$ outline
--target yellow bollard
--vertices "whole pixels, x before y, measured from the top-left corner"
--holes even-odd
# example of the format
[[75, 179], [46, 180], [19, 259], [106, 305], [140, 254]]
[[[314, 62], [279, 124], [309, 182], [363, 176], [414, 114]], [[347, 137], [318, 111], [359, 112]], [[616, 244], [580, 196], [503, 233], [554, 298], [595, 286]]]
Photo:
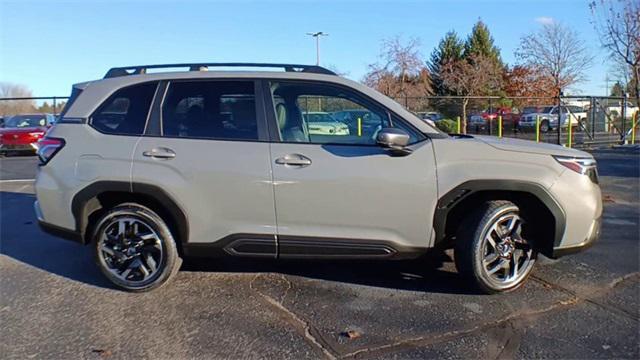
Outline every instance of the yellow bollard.
[[571, 148], [572, 146], [572, 123], [571, 118], [572, 117], [568, 116], [568, 136], [567, 147]]
[[640, 115], [640, 111], [636, 111], [634, 118], [636, 118], [632, 121], [631, 140], [631, 144], [635, 144], [635, 131], [636, 127], [638, 124], [638, 116]]
[[456, 117], [457, 125], [457, 133], [460, 134], [461, 132], [461, 119], [458, 115], [458, 117]]
[[540, 120], [539, 116], [536, 116], [536, 142], [540, 142]]
[[501, 138], [502, 138], [502, 124], [503, 124], [502, 120], [502, 116], [498, 116], [498, 137]]
[[362, 137], [362, 120], [359, 116], [357, 119], [358, 133], [359, 138], [361, 135]]

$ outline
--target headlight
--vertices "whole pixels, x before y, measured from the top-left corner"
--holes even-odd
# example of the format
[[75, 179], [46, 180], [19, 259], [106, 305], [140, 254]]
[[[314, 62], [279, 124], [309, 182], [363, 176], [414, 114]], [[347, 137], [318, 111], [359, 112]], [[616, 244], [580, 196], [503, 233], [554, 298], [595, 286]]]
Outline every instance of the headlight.
[[596, 160], [592, 158], [580, 158], [561, 156], [553, 156], [555, 160], [567, 168], [575, 172], [583, 175], [587, 175], [591, 180], [593, 182], [597, 184], [598, 180]]

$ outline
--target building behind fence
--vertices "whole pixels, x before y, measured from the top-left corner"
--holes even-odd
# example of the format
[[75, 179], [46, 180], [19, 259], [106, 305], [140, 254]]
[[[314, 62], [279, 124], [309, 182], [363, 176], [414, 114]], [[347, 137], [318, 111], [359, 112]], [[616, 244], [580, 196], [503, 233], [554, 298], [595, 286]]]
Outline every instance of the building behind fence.
[[[579, 96], [568, 96], [560, 98], [524, 97], [483, 97], [431, 96], [429, 97], [407, 97], [394, 99], [406, 108], [420, 117], [433, 119], [438, 127], [449, 133], [465, 132], [471, 134], [482, 134], [505, 137], [526, 139], [577, 147], [585, 147], [636, 142], [635, 133], [638, 129], [638, 106], [625, 97]], [[32, 113], [41, 110], [58, 115], [68, 97], [30, 97], [28, 98], [0, 98], [0, 117], [6, 117], [20, 113]], [[558, 108], [558, 104], [563, 104], [560, 108], [563, 118], [571, 119], [571, 126], [554, 126], [545, 122], [545, 114]], [[533, 126], [526, 119], [537, 118]], [[316, 109], [322, 111], [328, 109]]]

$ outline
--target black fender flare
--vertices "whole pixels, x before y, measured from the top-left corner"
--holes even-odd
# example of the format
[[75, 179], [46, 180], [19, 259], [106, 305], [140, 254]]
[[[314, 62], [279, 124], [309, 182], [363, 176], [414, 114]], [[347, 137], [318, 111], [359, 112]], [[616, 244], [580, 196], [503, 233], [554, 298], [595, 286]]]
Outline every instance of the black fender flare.
[[84, 243], [88, 243], [85, 234], [89, 212], [93, 209], [87, 204], [99, 195], [106, 192], [120, 192], [143, 195], [157, 201], [170, 215], [175, 221], [178, 228], [180, 240], [184, 243], [188, 242], [189, 231], [187, 218], [184, 211], [172, 197], [168, 193], [158, 186], [142, 183], [134, 183], [119, 181], [98, 181], [88, 185], [73, 196], [71, 208], [75, 221], [76, 232], [81, 235]]
[[490, 179], [486, 180], [473, 180], [465, 182], [457, 186], [442, 196], [438, 201], [434, 215], [434, 220], [433, 225], [436, 236], [434, 243], [436, 245], [442, 242], [446, 236], [446, 220], [449, 213], [455, 206], [470, 195], [483, 191], [494, 191], [526, 193], [533, 195], [545, 205], [551, 213], [555, 219], [554, 246], [559, 246], [565, 231], [566, 216], [562, 208], [552, 195], [544, 187], [537, 183], [519, 180]]

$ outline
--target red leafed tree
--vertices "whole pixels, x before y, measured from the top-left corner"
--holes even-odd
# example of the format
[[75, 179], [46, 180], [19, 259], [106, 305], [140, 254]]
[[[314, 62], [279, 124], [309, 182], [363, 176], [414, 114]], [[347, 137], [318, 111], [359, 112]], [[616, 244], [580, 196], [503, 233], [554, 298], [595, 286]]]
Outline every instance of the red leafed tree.
[[554, 85], [553, 80], [542, 72], [526, 65], [518, 65], [507, 69], [503, 74], [503, 88], [507, 97], [523, 97], [544, 98], [542, 99], [514, 99], [513, 104], [517, 106], [524, 104], [540, 104], [547, 103], [554, 95]]

